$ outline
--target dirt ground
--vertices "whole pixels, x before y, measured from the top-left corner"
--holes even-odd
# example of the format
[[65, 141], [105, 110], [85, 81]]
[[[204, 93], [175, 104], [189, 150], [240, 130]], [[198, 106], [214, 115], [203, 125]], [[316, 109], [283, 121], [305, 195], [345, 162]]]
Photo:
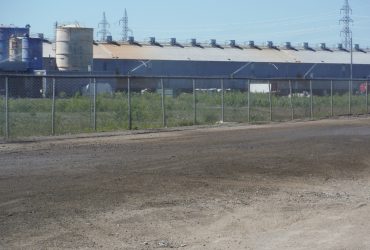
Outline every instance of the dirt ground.
[[249, 125], [225, 125], [215, 128], [194, 128], [148, 133], [129, 133], [103, 134], [91, 136], [43, 138], [20, 143], [0, 143], [0, 249], [155, 249], [159, 248], [204, 249], [370, 249], [370, 118], [343, 119], [253, 126]]

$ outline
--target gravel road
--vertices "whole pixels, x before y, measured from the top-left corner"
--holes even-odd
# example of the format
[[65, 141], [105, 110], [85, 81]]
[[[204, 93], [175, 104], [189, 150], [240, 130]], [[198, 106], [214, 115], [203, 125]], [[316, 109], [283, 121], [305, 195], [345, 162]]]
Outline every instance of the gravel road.
[[24, 142], [0, 143], [0, 249], [159, 249], [163, 248], [192, 249], [370, 249], [370, 118], [358, 118], [289, 123], [254, 126], [248, 125], [224, 125], [220, 127], [181, 129], [149, 133], [127, 132], [86, 136], [43, 138]]

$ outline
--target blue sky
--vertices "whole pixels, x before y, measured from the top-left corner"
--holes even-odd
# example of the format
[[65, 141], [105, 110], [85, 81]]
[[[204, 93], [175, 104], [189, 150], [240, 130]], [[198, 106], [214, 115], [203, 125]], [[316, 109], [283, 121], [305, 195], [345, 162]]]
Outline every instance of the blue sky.
[[[58, 1], [32, 0], [3, 0], [0, 24], [22, 26], [30, 24], [32, 33], [44, 33], [46, 37], [53, 37], [53, 23], [57, 21], [63, 23], [79, 22], [83, 26], [95, 28], [95, 35], [104, 10], [111, 26], [110, 30], [114, 39], [119, 40], [121, 36], [121, 29], [118, 23], [124, 12], [124, 7], [128, 10], [130, 28], [134, 31], [135, 40], [143, 41], [154, 35], [159, 40], [166, 40], [174, 36], [182, 42], [196, 37], [199, 42], [215, 38], [220, 43], [233, 39], [242, 44], [247, 41], [253, 40], [260, 44], [270, 40], [277, 44], [281, 44], [287, 41], [297, 44], [304, 42], [314, 44], [325, 42], [331, 46], [341, 41], [340, 32], [341, 28], [339, 24], [340, 10], [345, 0], [314, 0], [308, 1], [286, 0], [275, 1], [271, 0], [232, 0], [226, 1], [204, 0], [188, 0], [184, 1], [164, 0], [133, 0], [129, 1], [119, 0], [91, 1], [67, 0]], [[370, 0], [350, 0], [350, 4], [353, 10], [353, 27], [354, 43], [358, 43], [363, 47], [370, 47]]]

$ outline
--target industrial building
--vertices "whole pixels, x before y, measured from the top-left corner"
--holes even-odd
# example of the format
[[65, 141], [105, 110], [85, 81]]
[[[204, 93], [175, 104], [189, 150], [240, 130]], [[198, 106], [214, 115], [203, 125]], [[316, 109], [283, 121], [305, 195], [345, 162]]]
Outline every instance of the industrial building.
[[[328, 46], [324, 43], [317, 45], [311, 45], [306, 42], [299, 46], [294, 46], [288, 42], [283, 45], [275, 45], [271, 40], [263, 45], [257, 45], [252, 41], [242, 44], [237, 44], [234, 39], [226, 43], [218, 43], [214, 38], [208, 43], [198, 43], [195, 38], [183, 44], [177, 42], [175, 38], [159, 42], [152, 36], [148, 42], [136, 42], [132, 36], [126, 42], [113, 41], [112, 37], [108, 36], [106, 41], [102, 42], [93, 41], [93, 29], [81, 27], [76, 24], [56, 27], [56, 41], [46, 41], [41, 34], [36, 37], [30, 37], [29, 26], [22, 28], [0, 26], [0, 71], [32, 72], [34, 70], [44, 70], [51, 73], [62, 72], [78, 72], [85, 73], [91, 71], [97, 74], [155, 76], [190, 76], [199, 77], [216, 76], [230, 78], [338, 78], [350, 78], [350, 51], [346, 49], [340, 44], [334, 48]], [[355, 44], [353, 51], [353, 78], [367, 78], [370, 74], [370, 50]]]
[[23, 28], [11, 26], [0, 26], [0, 71], [11, 72], [31, 72], [34, 70], [42, 70], [43, 68], [42, 61], [43, 63], [43, 45], [44, 39], [42, 34], [39, 34], [35, 37], [30, 36], [30, 27], [31, 26], [27, 25]]
[[[325, 78], [346, 79], [351, 78], [350, 51], [339, 44], [334, 48], [322, 43], [318, 45], [311, 45], [306, 42], [294, 47], [289, 41], [282, 45], [275, 45], [271, 40], [260, 46], [251, 41], [239, 44], [234, 40], [224, 43], [218, 43], [214, 38], [208, 42], [199, 43], [194, 38], [185, 43], [180, 43], [174, 38], [164, 41], [157, 41], [153, 36], [146, 42], [135, 41], [134, 37], [129, 37], [127, 41], [114, 41], [110, 35], [104, 42], [97, 42], [93, 40], [94, 29], [81, 27], [77, 24], [57, 26], [55, 41], [46, 41], [41, 35], [37, 37], [30, 37], [29, 26], [24, 28], [8, 27], [0, 27], [0, 71], [7, 72], [20, 72], [29, 73], [42, 70], [43, 74], [84, 74], [88, 73], [100, 75], [134, 76], [201, 77], [217, 77], [233, 79], [244, 78], [280, 78], [303, 79]], [[353, 50], [353, 78], [366, 79], [370, 76], [370, 50], [355, 43]], [[110, 82], [112, 89], [124, 90], [125, 82], [119, 80]], [[69, 91], [78, 91], [85, 82], [80, 82]]]
[[[238, 45], [233, 40], [228, 44], [217, 44], [216, 40], [212, 40], [207, 44], [199, 44], [194, 38], [187, 44], [178, 44], [174, 38], [166, 42], [160, 43], [153, 38], [147, 43], [135, 42], [132, 37], [128, 42], [121, 43], [110, 40], [102, 43], [93, 43], [93, 61], [90, 65], [87, 59], [85, 65], [80, 65], [79, 71], [88, 71], [88, 67], [92, 65], [92, 69], [95, 73], [102, 74], [134, 75], [147, 76], [184, 76], [205, 77], [209, 76], [255, 78], [350, 78], [350, 52], [344, 49], [340, 44], [335, 48], [329, 48], [324, 42], [318, 46], [311, 46], [307, 43], [294, 47], [288, 42], [282, 46], [275, 46], [271, 41], [262, 46], [256, 46], [252, 40], [245, 45]], [[356, 44], [353, 51], [353, 78], [367, 78], [370, 74], [370, 50], [362, 48]], [[56, 54], [52, 44], [44, 43], [44, 59], [45, 69], [49, 71], [64, 70], [65, 66], [58, 62], [58, 49]], [[242, 68], [246, 63], [250, 64]]]

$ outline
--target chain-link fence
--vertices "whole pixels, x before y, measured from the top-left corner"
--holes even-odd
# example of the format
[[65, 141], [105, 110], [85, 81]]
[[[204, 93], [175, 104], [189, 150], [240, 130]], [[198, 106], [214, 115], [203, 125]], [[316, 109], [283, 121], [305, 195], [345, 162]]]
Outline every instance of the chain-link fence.
[[10, 138], [48, 135], [55, 135], [99, 131], [109, 131], [184, 126], [198, 124], [215, 124], [221, 122], [244, 122], [257, 123], [303, 119], [320, 119], [334, 116], [368, 114], [368, 84], [367, 80], [287, 79], [232, 79], [210, 78], [129, 77], [73, 76], [0, 76], [0, 138]]

